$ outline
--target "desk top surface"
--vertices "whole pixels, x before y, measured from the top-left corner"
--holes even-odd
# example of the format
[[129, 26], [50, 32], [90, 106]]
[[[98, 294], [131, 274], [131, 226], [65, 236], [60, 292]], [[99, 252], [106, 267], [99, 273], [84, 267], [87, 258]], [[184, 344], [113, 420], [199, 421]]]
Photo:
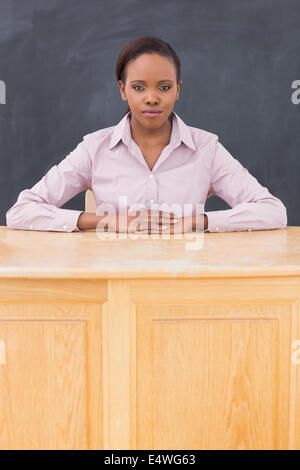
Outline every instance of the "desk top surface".
[[[294, 226], [272, 230], [213, 233], [196, 233], [169, 235], [169, 239], [162, 239], [161, 235], [146, 234], [142, 235], [110, 233], [91, 231], [69, 232], [49, 232], [11, 229], [5, 226], [0, 226], [0, 278], [53, 278], [88, 279], [160, 279], [218, 277], [278, 276], [283, 275], [300, 275], [300, 227]], [[120, 236], [126, 237], [120, 240]]]

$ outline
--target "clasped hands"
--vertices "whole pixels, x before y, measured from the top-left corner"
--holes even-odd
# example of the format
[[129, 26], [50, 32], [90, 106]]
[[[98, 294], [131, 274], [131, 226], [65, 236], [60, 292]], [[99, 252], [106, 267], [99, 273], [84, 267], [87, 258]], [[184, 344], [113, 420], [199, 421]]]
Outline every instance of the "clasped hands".
[[[182, 216], [160, 210], [142, 209], [138, 211], [138, 216], [132, 216], [132, 220], [136, 223], [133, 224], [132, 231], [135, 233], [181, 233], [188, 232], [192, 231], [192, 217], [182, 217]], [[129, 217], [131, 217], [129, 212]]]
[[[137, 211], [114, 215], [107, 214], [106, 219], [102, 219], [98, 224], [97, 227], [103, 227], [105, 231], [111, 231], [133, 233], [182, 233], [191, 232], [196, 227], [195, 216], [182, 216], [178, 214], [170, 213], [165, 211], [142, 208]], [[202, 218], [199, 220], [203, 221], [203, 215], [199, 215], [197, 217]]]

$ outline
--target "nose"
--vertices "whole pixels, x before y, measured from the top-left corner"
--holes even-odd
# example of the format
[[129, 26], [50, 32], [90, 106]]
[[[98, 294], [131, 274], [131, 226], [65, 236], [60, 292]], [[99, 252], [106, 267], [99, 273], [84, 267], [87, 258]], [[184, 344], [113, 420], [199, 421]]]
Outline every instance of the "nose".
[[151, 95], [149, 95], [146, 99], [146, 103], [149, 104], [153, 104], [158, 103], [159, 100], [153, 96]]

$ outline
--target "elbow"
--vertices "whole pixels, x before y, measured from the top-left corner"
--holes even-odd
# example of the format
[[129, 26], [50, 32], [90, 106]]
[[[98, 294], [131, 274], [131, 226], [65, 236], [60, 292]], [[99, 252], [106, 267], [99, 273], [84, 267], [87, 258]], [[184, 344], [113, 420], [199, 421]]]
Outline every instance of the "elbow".
[[6, 225], [7, 227], [12, 229], [16, 228], [16, 225], [12, 216], [10, 215], [6, 215]]
[[13, 229], [18, 228], [22, 228], [22, 218], [19, 210], [18, 212], [14, 206], [13, 205], [6, 213], [6, 224], [8, 228], [12, 228]]
[[33, 206], [36, 202], [32, 196], [31, 198], [31, 191], [26, 189], [19, 194], [18, 198], [14, 204], [7, 210], [6, 215], [6, 224], [8, 228], [25, 229], [29, 224], [28, 218], [30, 219], [32, 218], [27, 216], [32, 213]]
[[11, 207], [6, 213], [6, 224], [8, 228], [14, 228], [13, 216], [13, 212]]
[[282, 229], [283, 229], [287, 227], [288, 218], [287, 217], [287, 212], [286, 208], [282, 202], [280, 201], [281, 203], [279, 209], [276, 214], [277, 227], [275, 228]]
[[[285, 206], [282, 201], [277, 198], [273, 198], [267, 201], [262, 201], [264, 208], [263, 218], [266, 229], [283, 229], [287, 227], [287, 221], [288, 223], [287, 215], [287, 211]], [[268, 207], [266, 208], [265, 204], [268, 204]]]
[[281, 227], [279, 228], [283, 228], [287, 227], [287, 223], [288, 221], [287, 216], [287, 212], [285, 206], [284, 209], [281, 221]]

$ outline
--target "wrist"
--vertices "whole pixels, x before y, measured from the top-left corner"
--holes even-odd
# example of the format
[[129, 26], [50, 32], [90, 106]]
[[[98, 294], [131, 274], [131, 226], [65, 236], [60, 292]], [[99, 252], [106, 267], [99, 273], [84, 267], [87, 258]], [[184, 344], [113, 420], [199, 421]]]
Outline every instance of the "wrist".
[[206, 214], [199, 214], [197, 215], [193, 215], [192, 218], [192, 231], [203, 231], [207, 229], [208, 227], [208, 219]]
[[88, 230], [97, 228], [98, 223], [103, 220], [103, 222], [104, 222], [106, 218], [105, 214], [104, 216], [98, 216], [94, 213], [92, 213], [82, 212], [79, 216], [77, 222], [77, 226], [79, 230]]

